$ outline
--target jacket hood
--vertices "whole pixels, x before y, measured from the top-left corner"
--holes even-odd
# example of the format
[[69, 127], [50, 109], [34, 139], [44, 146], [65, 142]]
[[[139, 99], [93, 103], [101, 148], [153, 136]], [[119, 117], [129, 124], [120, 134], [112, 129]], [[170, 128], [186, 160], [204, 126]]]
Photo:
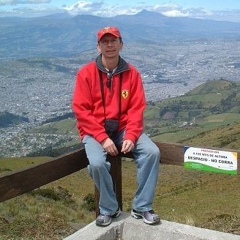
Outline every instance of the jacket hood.
[[[114, 71], [113, 75], [116, 75], [122, 73], [122, 72], [130, 70], [130, 69], [127, 62], [122, 58], [119, 55], [119, 61], [118, 66], [116, 70], [117, 71]], [[108, 73], [108, 72], [103, 65], [102, 60], [102, 54], [101, 54], [97, 56], [96, 60], [97, 68], [101, 71], [107, 73]]]

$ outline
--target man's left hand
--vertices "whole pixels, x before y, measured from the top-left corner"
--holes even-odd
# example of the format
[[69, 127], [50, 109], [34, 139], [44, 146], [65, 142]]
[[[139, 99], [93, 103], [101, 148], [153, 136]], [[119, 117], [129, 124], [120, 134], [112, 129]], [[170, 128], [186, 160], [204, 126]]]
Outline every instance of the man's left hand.
[[134, 148], [134, 143], [130, 140], [124, 140], [122, 146], [121, 152], [123, 152], [125, 154], [133, 150]]

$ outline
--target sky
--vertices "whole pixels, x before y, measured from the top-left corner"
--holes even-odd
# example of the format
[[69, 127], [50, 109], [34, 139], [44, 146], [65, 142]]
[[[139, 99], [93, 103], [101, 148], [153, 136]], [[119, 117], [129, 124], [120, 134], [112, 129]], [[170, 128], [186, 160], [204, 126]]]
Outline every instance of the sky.
[[143, 9], [160, 13], [170, 17], [188, 17], [204, 19], [210, 19], [222, 21], [227, 21], [240, 22], [240, 0], [174, 0], [170, 1], [150, 0], [88, 0], [84, 1], [68, 0], [0, 0], [0, 17], [11, 16], [23, 16], [30, 17], [46, 15], [64, 12], [67, 12], [72, 15], [83, 14], [88, 14], [97, 16], [108, 17], [125, 14], [135, 14], [139, 12]]

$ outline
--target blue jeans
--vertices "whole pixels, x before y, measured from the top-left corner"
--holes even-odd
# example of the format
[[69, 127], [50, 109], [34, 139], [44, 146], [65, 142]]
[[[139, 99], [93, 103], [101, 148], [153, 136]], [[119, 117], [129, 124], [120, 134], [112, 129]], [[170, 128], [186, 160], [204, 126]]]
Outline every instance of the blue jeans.
[[[138, 187], [132, 204], [132, 208], [138, 211], [148, 211], [152, 209], [153, 201], [158, 180], [159, 167], [160, 163], [160, 150], [144, 132], [139, 138], [132, 153], [133, 153], [137, 166], [137, 181]], [[118, 204], [114, 190], [113, 186], [113, 182], [109, 171], [111, 166], [107, 160], [106, 162], [107, 152], [103, 148], [101, 144], [94, 139], [93, 137], [89, 136], [85, 136], [83, 140], [84, 146], [85, 144], [85, 149], [89, 162], [88, 168], [90, 175], [99, 191], [100, 195], [99, 204], [100, 213], [106, 215], [113, 215], [118, 208]], [[121, 146], [123, 137], [125, 132], [121, 132], [113, 141], [115, 142], [116, 146]]]

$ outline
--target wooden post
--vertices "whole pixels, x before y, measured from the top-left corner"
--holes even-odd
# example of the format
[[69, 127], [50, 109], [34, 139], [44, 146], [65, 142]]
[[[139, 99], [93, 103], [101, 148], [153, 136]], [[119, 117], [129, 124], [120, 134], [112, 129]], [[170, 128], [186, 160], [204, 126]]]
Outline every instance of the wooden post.
[[109, 157], [109, 160], [111, 164], [111, 168], [110, 173], [112, 177], [113, 180], [114, 190], [116, 194], [117, 199], [119, 206], [119, 207], [122, 211], [122, 161], [120, 156], [116, 156], [118, 157]]

